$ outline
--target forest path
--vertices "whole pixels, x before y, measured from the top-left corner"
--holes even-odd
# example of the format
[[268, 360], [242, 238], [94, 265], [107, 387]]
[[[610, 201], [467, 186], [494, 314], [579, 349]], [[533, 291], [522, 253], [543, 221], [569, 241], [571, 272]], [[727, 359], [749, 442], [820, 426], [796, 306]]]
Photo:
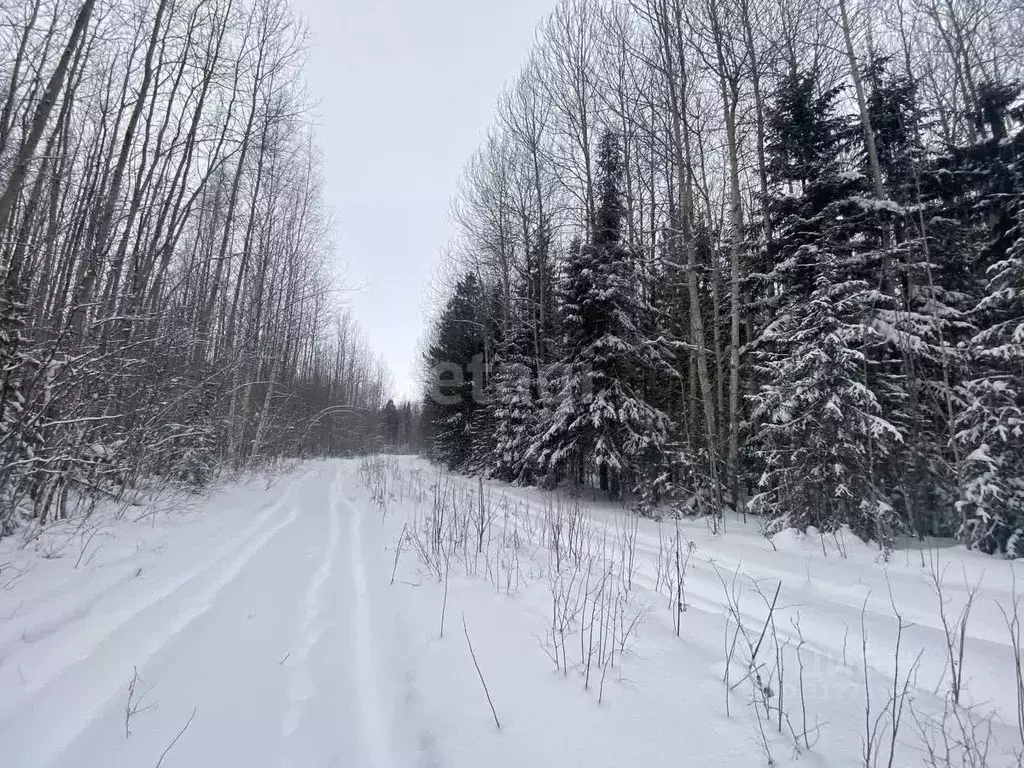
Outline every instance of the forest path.
[[[387, 564], [377, 559], [379, 529], [365, 522], [363, 504], [353, 502], [358, 477], [351, 462], [308, 463], [251, 502], [225, 511], [219, 508], [167, 532], [154, 549], [163, 554], [151, 564], [117, 562], [82, 570], [72, 590], [52, 590], [0, 616], [0, 765], [30, 768], [36, 766], [155, 766], [171, 743], [163, 766], [362, 766], [386, 768], [409, 762], [395, 757], [401, 742], [393, 732], [402, 686], [381, 685], [380, 649], [391, 649], [389, 619], [377, 616], [376, 586], [386, 586]], [[223, 511], [225, 518], [215, 532], [195, 532]], [[389, 672], [402, 666], [387, 658]]]
[[[925, 739], [937, 738], [950, 676], [932, 569], [941, 574], [947, 619], [954, 623], [977, 586], [965, 639], [963, 707], [992, 725], [990, 765], [1007, 765], [1019, 742], [1011, 646], [1002, 611], [1019, 599], [1015, 564], [956, 548], [897, 551], [889, 561], [851, 536], [831, 538], [785, 532], [767, 540], [756, 525], [729, 515], [726, 534], [713, 534], [705, 520], [646, 521], [609, 502], [447, 474], [415, 457], [381, 457], [364, 461], [310, 461], [272, 478], [250, 476], [197, 497], [130, 509], [128, 520], [101, 508], [90, 518], [0, 540], [0, 766], [18, 768], [265, 768], [414, 768], [562, 766], [675, 768], [680, 765], [765, 765], [768, 751], [775, 766], [861, 767], [867, 689], [876, 717], [891, 694], [894, 674], [914, 667], [893, 766], [919, 764]], [[766, 633], [761, 664], [771, 696], [788, 720], [762, 723], [749, 688], [725, 688], [731, 595], [748, 631], [760, 632], [777, 589], [773, 631]], [[552, 664], [552, 617], [574, 581], [592, 606], [561, 633], [562, 665]], [[677, 535], [686, 553], [684, 611], [677, 615], [666, 597], [672, 559], [665, 548]], [[447, 575], [428, 565], [435, 519], [448, 560]], [[615, 662], [589, 670], [593, 647], [619, 647]], [[562, 561], [550, 556], [554, 527], [565, 533]], [[475, 519], [484, 519], [487, 534], [466, 547]], [[571, 565], [571, 528], [583, 557]], [[729, 681], [746, 681], [737, 655]], [[806, 726], [815, 739], [794, 741]]]

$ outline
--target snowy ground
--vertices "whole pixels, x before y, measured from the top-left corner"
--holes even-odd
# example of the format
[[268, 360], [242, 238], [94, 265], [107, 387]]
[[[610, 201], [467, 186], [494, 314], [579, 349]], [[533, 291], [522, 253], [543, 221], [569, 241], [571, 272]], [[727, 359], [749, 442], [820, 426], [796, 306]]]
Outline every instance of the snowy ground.
[[[875, 744], [870, 765], [1011, 765], [1020, 746], [1016, 645], [1002, 612], [1013, 618], [1015, 565], [956, 549], [903, 549], [887, 563], [851, 537], [779, 535], [771, 542], [732, 517], [724, 534], [713, 534], [704, 522], [639, 521], [611, 505], [442, 475], [418, 459], [402, 457], [365, 462], [307, 462], [271, 485], [257, 479], [223, 488], [193, 509], [118, 521], [98, 516], [85, 525], [60, 525], [25, 543], [17, 537], [0, 542], [0, 766], [348, 766], [372, 768], [581, 765], [596, 766], [782, 765], [865, 766], [865, 742]], [[955, 670], [962, 680], [958, 706], [953, 706], [947, 635], [953, 637]], [[977, 588], [965, 627], [962, 660], [958, 648], [964, 605]], [[944, 629], [935, 577], [941, 582], [948, 634]]]

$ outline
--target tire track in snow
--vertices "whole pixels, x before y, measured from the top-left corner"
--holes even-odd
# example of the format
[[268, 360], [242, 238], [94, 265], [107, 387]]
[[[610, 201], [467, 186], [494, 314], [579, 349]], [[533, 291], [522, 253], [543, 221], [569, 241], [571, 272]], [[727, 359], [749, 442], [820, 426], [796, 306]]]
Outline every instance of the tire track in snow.
[[[304, 613], [296, 640], [296, 650], [292, 657], [287, 685], [287, 705], [282, 724], [282, 732], [285, 737], [291, 737], [297, 729], [309, 699], [313, 694], [313, 682], [308, 662], [310, 653], [325, 632], [323, 601], [324, 588], [335, 570], [335, 560], [341, 535], [338, 504], [339, 486], [336, 476], [330, 486], [327, 510], [328, 534], [323, 554], [317, 570], [312, 575], [304, 597]], [[294, 765], [294, 761], [285, 760], [285, 765]]]
[[[288, 504], [290, 494], [286, 492], [241, 534], [241, 542], [227, 548], [219, 558], [171, 583], [134, 610], [125, 614], [107, 631], [94, 640], [92, 652], [61, 668], [33, 688], [28, 699], [15, 697], [10, 706], [0, 713], [0, 720], [12, 734], [41, 731], [31, 723], [60, 722], [60, 728], [53, 730], [50, 738], [25, 744], [12, 755], [14, 762], [8, 763], [4, 759], [8, 746], [0, 738], [0, 763], [22, 766], [50, 765], [71, 746], [111, 700], [123, 694], [125, 681], [131, 678], [133, 667], [141, 667], [189, 625], [213, 607], [217, 596], [241, 574], [245, 566], [298, 518], [300, 508], [293, 502], [286, 516], [265, 527]], [[136, 649], [129, 659], [120, 655], [124, 647]], [[289, 490], [311, 474], [306, 473], [289, 485]], [[147, 620], [152, 613], [156, 627]]]
[[381, 699], [378, 681], [379, 669], [375, 651], [371, 605], [363, 547], [363, 505], [346, 500], [350, 523], [350, 565], [353, 606], [354, 657], [353, 661], [360, 726], [359, 732], [363, 735], [360, 759], [354, 763], [362, 768], [392, 768], [396, 765], [388, 732], [389, 717]]
[[[110, 578], [97, 582], [88, 582], [82, 587], [72, 584], [70, 589], [44, 594], [36, 599], [29, 611], [19, 612], [18, 621], [0, 629], [0, 653], [9, 653], [24, 641], [30, 644], [41, 643], [51, 637], [80, 623], [90, 615], [92, 607], [98, 602], [137, 578], [137, 564], [129, 560], [127, 567], [113, 571]], [[247, 525], [232, 542], [215, 553], [200, 567], [179, 575], [168, 584], [168, 588], [154, 591], [131, 612], [121, 614], [122, 621], [99, 630], [90, 627], [76, 628], [76, 649], [93, 644], [98, 645], [124, 623], [176, 590], [215, 567], [226, 558], [242, 548], [246, 542], [258, 535], [264, 526], [277, 514], [295, 485], [308, 476], [308, 472], [287, 483], [276, 499], [261, 506], [254, 512], [256, 519]], [[39, 669], [34, 677], [35, 683], [27, 690], [31, 695], [62, 673], [68, 664], [50, 670]], [[0, 713], [4, 708], [0, 702]]]

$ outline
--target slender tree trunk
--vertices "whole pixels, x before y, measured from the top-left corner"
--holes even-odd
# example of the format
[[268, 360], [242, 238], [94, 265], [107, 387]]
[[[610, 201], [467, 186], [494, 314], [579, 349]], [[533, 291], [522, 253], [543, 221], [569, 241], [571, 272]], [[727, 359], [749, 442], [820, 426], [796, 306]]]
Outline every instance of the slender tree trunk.
[[72, 310], [70, 325], [74, 337], [83, 338], [85, 330], [85, 320], [89, 305], [92, 301], [94, 288], [104, 257], [108, 250], [115, 209], [119, 201], [122, 183], [134, 137], [145, 106], [153, 76], [153, 59], [161, 37], [162, 21], [169, 0], [159, 0], [151, 34], [145, 55], [143, 77], [122, 143], [120, 153], [112, 175], [110, 184], [107, 188], [93, 247], [88, 255], [83, 258], [77, 278], [76, 298]]
[[73, 28], [60, 59], [49, 80], [34, 114], [28, 134], [21, 146], [16, 157], [6, 186], [0, 196], [0, 237], [4, 236], [8, 228], [15, 199], [19, 195], [27, 177], [29, 168], [50, 115], [63, 87], [68, 68], [74, 52], [88, 25], [96, 0], [85, 0], [79, 11]]

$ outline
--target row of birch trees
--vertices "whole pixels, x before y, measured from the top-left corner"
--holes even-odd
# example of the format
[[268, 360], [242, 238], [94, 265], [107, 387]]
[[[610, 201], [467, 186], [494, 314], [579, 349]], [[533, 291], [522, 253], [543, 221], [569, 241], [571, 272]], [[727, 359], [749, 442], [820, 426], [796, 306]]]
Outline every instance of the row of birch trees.
[[170, 481], [202, 486], [222, 467], [239, 468], [278, 457], [355, 450], [376, 431], [367, 415], [383, 406], [391, 382], [385, 366], [371, 353], [352, 314], [341, 310], [332, 274], [330, 224], [323, 202], [320, 160], [301, 77], [306, 30], [283, 0], [9, 0], [0, 5], [0, 527], [7, 531], [28, 517], [42, 522], [143, 483]]

